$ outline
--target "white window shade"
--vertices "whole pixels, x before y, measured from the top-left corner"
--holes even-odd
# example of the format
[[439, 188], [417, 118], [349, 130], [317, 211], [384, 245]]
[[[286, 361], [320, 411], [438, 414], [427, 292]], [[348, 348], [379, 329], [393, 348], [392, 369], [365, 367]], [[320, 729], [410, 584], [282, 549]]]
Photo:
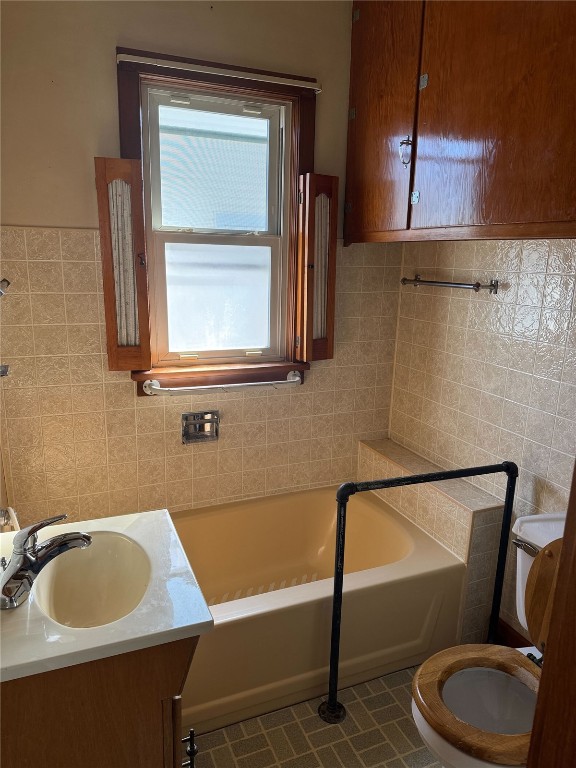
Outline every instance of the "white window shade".
[[111, 229], [112, 256], [114, 273], [118, 346], [123, 347], [140, 345], [135, 269], [133, 256], [134, 252], [132, 229], [132, 217], [131, 186], [121, 179], [114, 179], [108, 185], [108, 194]]

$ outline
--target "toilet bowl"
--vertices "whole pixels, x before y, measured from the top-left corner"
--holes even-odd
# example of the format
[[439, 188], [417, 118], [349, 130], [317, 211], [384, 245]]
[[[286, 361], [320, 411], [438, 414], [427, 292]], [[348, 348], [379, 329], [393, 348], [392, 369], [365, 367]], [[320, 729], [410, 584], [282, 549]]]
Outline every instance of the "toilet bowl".
[[[444, 650], [436, 654], [421, 665], [413, 679], [412, 715], [422, 739], [445, 768], [487, 768], [495, 766], [526, 766], [541, 668], [519, 650], [497, 645], [470, 644]], [[565, 515], [536, 515], [519, 519], [512, 529], [519, 549], [517, 564], [517, 610], [520, 622], [529, 633], [535, 645], [534, 651], [542, 650], [545, 646]]]

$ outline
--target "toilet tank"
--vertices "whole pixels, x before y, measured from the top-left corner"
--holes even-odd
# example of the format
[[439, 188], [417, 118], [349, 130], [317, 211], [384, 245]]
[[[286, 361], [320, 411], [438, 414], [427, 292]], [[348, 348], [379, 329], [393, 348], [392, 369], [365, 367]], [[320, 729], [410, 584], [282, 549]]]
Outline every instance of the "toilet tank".
[[[512, 530], [513, 539], [519, 539], [540, 549], [555, 540], [563, 536], [566, 514], [539, 514], [517, 518]], [[528, 630], [525, 608], [525, 597], [528, 574], [532, 565], [534, 558], [519, 548], [517, 552], [516, 593], [516, 600], [517, 614], [520, 624]]]

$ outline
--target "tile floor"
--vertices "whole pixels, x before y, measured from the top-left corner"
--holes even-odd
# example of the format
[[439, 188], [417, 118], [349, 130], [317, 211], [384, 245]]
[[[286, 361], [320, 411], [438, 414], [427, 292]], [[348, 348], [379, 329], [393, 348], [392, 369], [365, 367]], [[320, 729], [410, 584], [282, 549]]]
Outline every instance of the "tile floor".
[[339, 725], [327, 725], [316, 714], [321, 699], [314, 699], [196, 737], [199, 751], [194, 768], [441, 768], [421, 741], [410, 714], [411, 682], [414, 668], [394, 673], [344, 690], [339, 693], [339, 700], [347, 707], [347, 718]]

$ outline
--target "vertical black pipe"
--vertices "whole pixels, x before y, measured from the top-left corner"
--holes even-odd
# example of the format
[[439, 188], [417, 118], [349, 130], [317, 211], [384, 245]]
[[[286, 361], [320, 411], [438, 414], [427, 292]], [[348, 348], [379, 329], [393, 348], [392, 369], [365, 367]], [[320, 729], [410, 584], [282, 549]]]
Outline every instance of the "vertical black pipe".
[[494, 642], [499, 615], [505, 569], [508, 542], [518, 467], [514, 462], [503, 462], [502, 464], [438, 472], [373, 481], [366, 481], [358, 483], [347, 482], [340, 486], [337, 492], [337, 523], [334, 586], [331, 635], [331, 647], [329, 677], [329, 692], [328, 699], [320, 704], [318, 711], [320, 718], [329, 723], [339, 723], [346, 717], [346, 709], [337, 699], [339, 653], [343, 588], [346, 508], [350, 496], [359, 492], [451, 479], [472, 477], [482, 475], [503, 472], [507, 473], [507, 483], [491, 612], [489, 623], [488, 642]]
[[500, 537], [499, 548], [493, 594], [487, 641], [489, 643], [495, 643], [496, 639], [503, 586], [509, 537], [512, 517], [516, 480], [518, 476], [518, 466], [512, 462], [502, 462], [507, 475], [507, 482]]
[[344, 566], [345, 537], [347, 498], [341, 499], [337, 497], [337, 524], [333, 600], [331, 634], [330, 667], [329, 674], [329, 688], [328, 699], [319, 705], [318, 712], [321, 718], [326, 722], [332, 724], [342, 722], [346, 716], [346, 709], [337, 699], [340, 635]]

